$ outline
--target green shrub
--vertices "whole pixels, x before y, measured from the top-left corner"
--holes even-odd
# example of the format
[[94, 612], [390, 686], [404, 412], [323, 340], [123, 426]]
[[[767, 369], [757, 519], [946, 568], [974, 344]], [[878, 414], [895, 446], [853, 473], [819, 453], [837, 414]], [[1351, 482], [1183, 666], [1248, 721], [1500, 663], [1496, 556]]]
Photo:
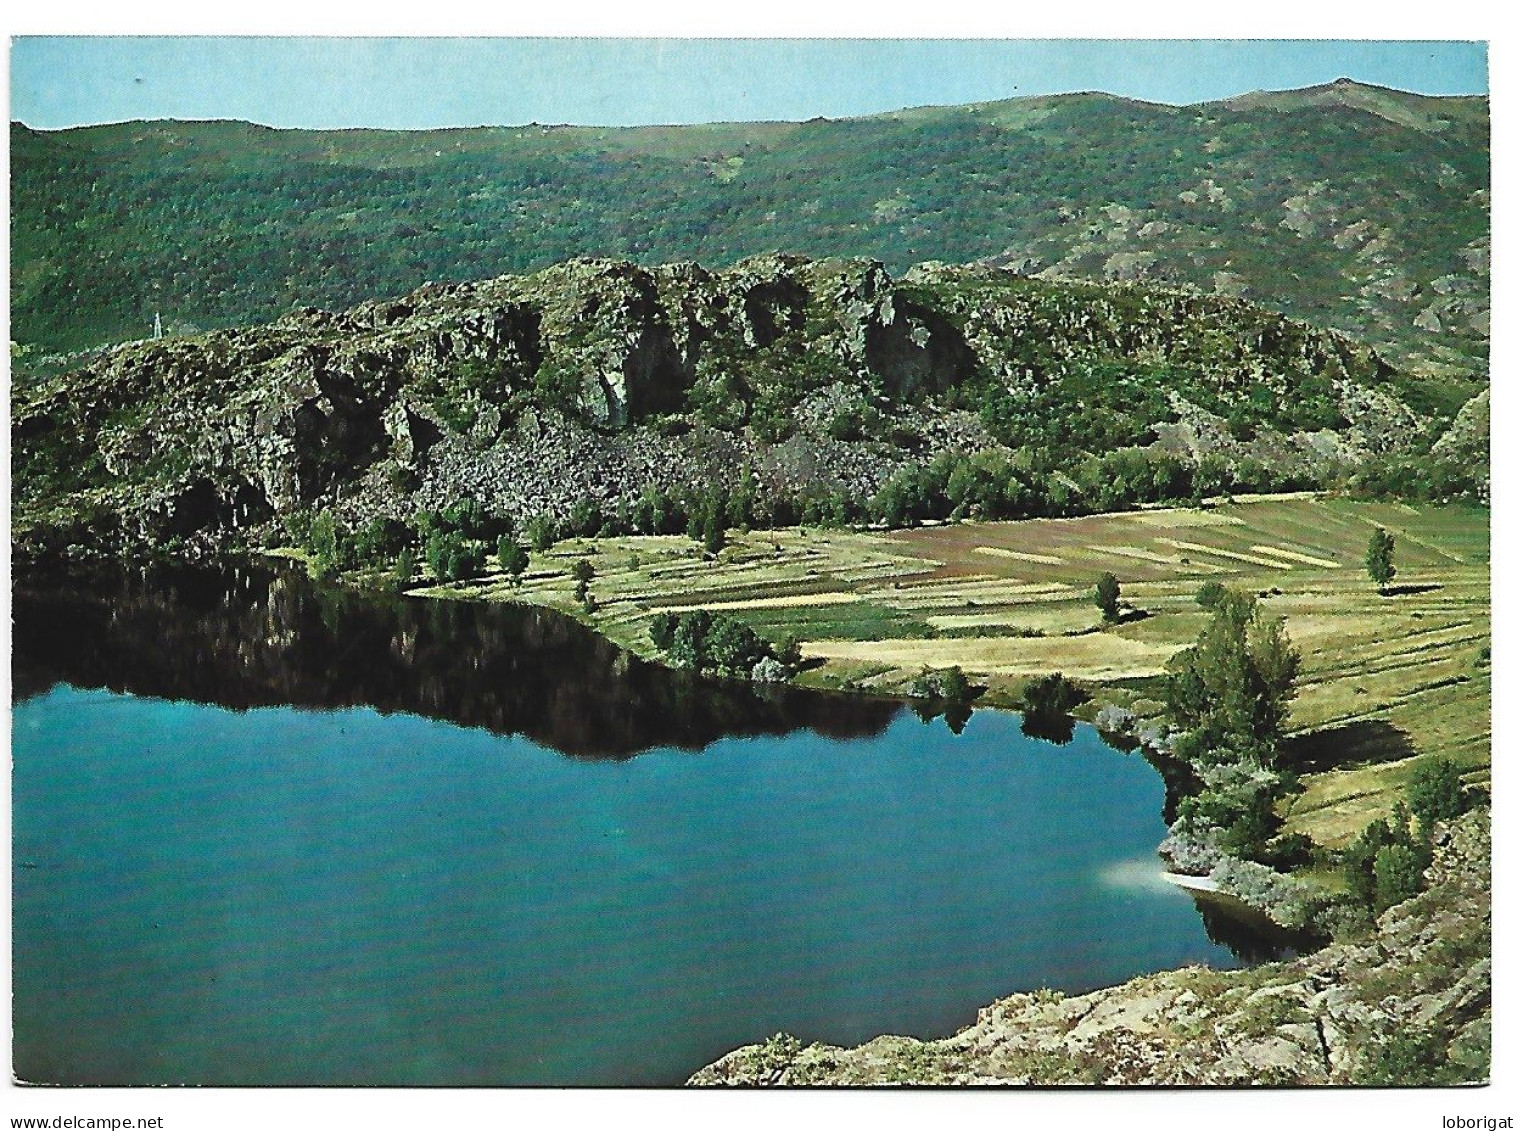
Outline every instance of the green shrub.
[[1373, 871], [1375, 858], [1381, 847], [1391, 843], [1391, 831], [1385, 820], [1370, 822], [1357, 838], [1344, 850], [1342, 867], [1345, 879], [1351, 894], [1358, 903], [1372, 906], [1375, 898], [1374, 875]]
[[483, 505], [475, 498], [466, 498], [457, 501], [446, 508], [441, 517], [444, 524], [460, 532], [466, 539], [480, 539], [489, 537], [494, 533], [498, 525], [487, 513]]
[[376, 566], [395, 557], [411, 540], [411, 532], [405, 524], [394, 519], [378, 517], [367, 523], [354, 533], [352, 540], [352, 556], [359, 565]]
[[1367, 1086], [1390, 1087], [1409, 1087], [1443, 1085], [1463, 1082], [1463, 1073], [1450, 1062], [1445, 1044], [1441, 1036], [1431, 1032], [1419, 1033], [1397, 1032], [1385, 1040], [1362, 1059], [1355, 1078], [1356, 1083]]
[[725, 546], [726, 534], [723, 517], [718, 507], [710, 508], [704, 519], [702, 530], [702, 541], [705, 552], [711, 554], [716, 554]]
[[353, 566], [352, 545], [343, 524], [328, 511], [322, 511], [311, 522], [307, 549], [310, 555], [309, 568], [315, 578], [328, 579]]
[[652, 642], [656, 648], [664, 652], [668, 650], [671, 646], [677, 623], [677, 615], [670, 612], [659, 612], [652, 619], [649, 629]]
[[407, 585], [412, 581], [417, 570], [418, 559], [416, 550], [410, 545], [406, 545], [399, 552], [392, 569], [392, 579], [400, 586]]
[[311, 543], [311, 535], [314, 516], [311, 511], [304, 509], [296, 509], [286, 513], [281, 517], [281, 522], [291, 545], [302, 548], [308, 547]]
[[945, 669], [923, 669], [921, 673], [910, 685], [909, 692], [913, 697], [937, 700], [954, 704], [965, 704], [976, 696], [977, 690], [960, 667], [955, 666]]
[[707, 636], [713, 620], [713, 613], [700, 609], [681, 614], [674, 628], [667, 652], [670, 659], [679, 667], [699, 672], [709, 665], [707, 649]]
[[767, 644], [760, 638], [750, 626], [734, 618], [719, 616], [712, 620], [704, 645], [708, 660], [719, 674], [734, 677], [748, 677], [759, 661], [770, 654]]
[[525, 525], [524, 532], [530, 546], [536, 551], [543, 552], [551, 548], [560, 536], [555, 520], [549, 515], [542, 514], [532, 517]]
[[1199, 606], [1208, 610], [1214, 609], [1228, 591], [1226, 586], [1217, 581], [1207, 581], [1200, 586], [1196, 595], [1196, 601]]
[[1276, 763], [1300, 665], [1300, 656], [1285, 633], [1283, 620], [1266, 614], [1252, 595], [1224, 589], [1211, 608], [1211, 619], [1193, 646], [1171, 657], [1166, 693], [1169, 721], [1176, 730], [1188, 733], [1191, 747], [1202, 755], [1247, 757], [1269, 767]]
[[1425, 759], [1415, 767], [1409, 780], [1406, 793], [1409, 806], [1418, 823], [1421, 835], [1426, 839], [1430, 837], [1435, 823], [1462, 815], [1469, 806], [1469, 799], [1457, 764], [1446, 757]]
[[595, 537], [600, 534], [605, 523], [605, 518], [600, 506], [595, 500], [585, 498], [578, 501], [573, 507], [565, 525], [565, 535], [571, 537]]
[[509, 574], [515, 586], [519, 583], [530, 562], [529, 554], [517, 540], [505, 534], [499, 537], [497, 547], [497, 559], [500, 568]]
[[1374, 861], [1374, 906], [1376, 910], [1383, 910], [1413, 897], [1423, 890], [1426, 856], [1410, 844], [1394, 843], [1379, 848]]
[[1066, 714], [1083, 701], [1085, 696], [1081, 687], [1060, 673], [1054, 673], [1027, 682], [1020, 697], [1021, 709], [1034, 714], [1043, 715]]
[[648, 534], [664, 534], [675, 533], [681, 526], [679, 511], [673, 500], [663, 491], [647, 484], [629, 511], [631, 524], [636, 532]]
[[658, 614], [651, 620], [650, 631], [652, 641], [676, 666], [694, 671], [707, 671], [728, 677], [750, 678], [762, 659], [775, 658], [769, 646], [749, 625], [735, 618], [699, 609], [677, 615], [667, 612]]
[[445, 582], [464, 580], [477, 576], [483, 571], [485, 564], [485, 550], [479, 543], [470, 542], [455, 530], [435, 530], [429, 536], [425, 549], [425, 559], [435, 578]]

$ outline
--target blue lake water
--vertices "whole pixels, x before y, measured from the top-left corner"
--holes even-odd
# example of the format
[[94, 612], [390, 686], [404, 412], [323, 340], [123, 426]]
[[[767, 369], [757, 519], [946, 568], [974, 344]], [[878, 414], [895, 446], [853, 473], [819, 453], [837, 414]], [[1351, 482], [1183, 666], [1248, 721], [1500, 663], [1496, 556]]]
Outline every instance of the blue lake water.
[[[1024, 736], [1018, 715], [976, 711], [961, 734], [891, 706], [848, 738], [810, 727], [661, 744], [612, 758], [573, 757], [525, 736], [371, 707], [223, 706], [43, 680], [32, 671], [13, 713], [15, 1067], [21, 1079], [67, 1083], [347, 1084], [673, 1084], [731, 1048], [785, 1029], [805, 1040], [857, 1043], [883, 1033], [949, 1035], [1000, 995], [1047, 986], [1074, 992], [1189, 962], [1235, 965], [1231, 952], [1209, 940], [1193, 900], [1156, 878], [1164, 785], [1147, 761], [1114, 751], [1083, 725], [1065, 747]], [[26, 614], [18, 611], [18, 654], [29, 654]]]

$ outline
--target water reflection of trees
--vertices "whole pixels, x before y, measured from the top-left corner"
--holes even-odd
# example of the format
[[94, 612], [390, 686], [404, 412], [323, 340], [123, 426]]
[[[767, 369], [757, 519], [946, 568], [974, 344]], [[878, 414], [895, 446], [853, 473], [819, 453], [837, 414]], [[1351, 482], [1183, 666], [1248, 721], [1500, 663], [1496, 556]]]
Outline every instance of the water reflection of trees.
[[103, 570], [68, 578], [21, 577], [14, 587], [13, 693], [19, 701], [61, 682], [156, 697], [193, 700], [239, 709], [275, 705], [320, 708], [370, 706], [384, 713], [406, 712], [528, 737], [572, 756], [620, 758], [660, 745], [696, 749], [724, 736], [781, 733], [806, 728], [833, 738], [882, 733], [899, 707], [885, 701], [699, 680], [644, 663], [563, 615], [527, 608], [366, 595], [315, 587], [299, 572], [243, 566], [217, 571], [179, 569]]
[[910, 701], [910, 709], [923, 723], [930, 724], [940, 717], [954, 736], [962, 734], [972, 716], [973, 708], [966, 703], [951, 703], [944, 701], [919, 698]]
[[1314, 948], [1316, 940], [1284, 929], [1253, 909], [1206, 893], [1194, 898], [1208, 938], [1214, 944], [1226, 947], [1240, 961], [1251, 964], [1287, 959]]
[[1057, 745], [1066, 745], [1073, 740], [1075, 720], [1065, 712], [1053, 711], [1041, 712], [1029, 711], [1023, 716], [1022, 731], [1026, 736], [1042, 740]]

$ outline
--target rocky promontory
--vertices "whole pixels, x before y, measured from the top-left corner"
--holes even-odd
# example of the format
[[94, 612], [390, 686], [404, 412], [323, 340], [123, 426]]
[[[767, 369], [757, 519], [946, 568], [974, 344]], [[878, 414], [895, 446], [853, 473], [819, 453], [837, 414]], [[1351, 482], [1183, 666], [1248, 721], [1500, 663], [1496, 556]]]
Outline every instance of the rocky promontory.
[[430, 284], [402, 298], [369, 302], [341, 314], [301, 308], [266, 326], [131, 343], [96, 354], [75, 371], [18, 383], [12, 408], [14, 522], [21, 549], [222, 547], [297, 509], [330, 509], [354, 525], [382, 516], [400, 519], [467, 498], [519, 524], [538, 514], [560, 519], [585, 500], [612, 514], [648, 491], [732, 490], [745, 481], [763, 501], [760, 514], [794, 522], [812, 498], [870, 499], [900, 469], [951, 452], [1001, 451], [1061, 507], [1113, 507], [1109, 469], [1082, 475], [1082, 463], [1136, 450], [1142, 491], [1172, 490], [1203, 466], [1224, 490], [1316, 483], [1391, 452], [1427, 449], [1426, 414], [1404, 402], [1401, 376], [1366, 346], [1238, 300], [1130, 285], [1046, 283], [997, 267], [923, 264], [896, 280], [871, 259], [812, 260], [773, 253], [713, 272], [691, 262], [647, 268], [616, 260], [575, 260], [532, 274], [469, 284]]

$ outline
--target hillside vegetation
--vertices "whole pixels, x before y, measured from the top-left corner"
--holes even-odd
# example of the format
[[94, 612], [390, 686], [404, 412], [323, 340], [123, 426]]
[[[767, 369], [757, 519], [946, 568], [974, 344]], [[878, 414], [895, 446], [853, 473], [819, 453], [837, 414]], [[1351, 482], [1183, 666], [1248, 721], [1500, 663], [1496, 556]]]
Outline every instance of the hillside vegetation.
[[1142, 281], [1250, 299], [1381, 346], [1393, 362], [1417, 376], [1472, 380], [1485, 372], [1489, 295], [1489, 113], [1486, 98], [1431, 98], [1345, 82], [1178, 108], [1086, 93], [912, 110], [859, 119], [612, 129], [545, 125], [413, 132], [275, 130], [239, 122], [138, 122], [43, 133], [12, 123], [13, 339], [39, 356], [146, 336], [158, 311], [172, 328], [216, 328], [269, 320], [298, 305], [340, 308], [435, 281], [462, 281], [533, 270], [579, 255], [626, 259], [648, 266], [682, 258], [723, 266], [768, 251], [877, 258], [897, 273], [920, 261], [988, 261], [1042, 277]]
[[1484, 409], [1467, 410], [1464, 442], [1414, 383], [1366, 346], [1236, 299], [1183, 294], [1134, 284], [1050, 283], [994, 267], [920, 266], [896, 281], [876, 261], [760, 256], [719, 272], [683, 263], [647, 269], [623, 261], [581, 260], [477, 284], [437, 285], [337, 314], [304, 308], [265, 327], [168, 338], [105, 350], [79, 369], [17, 387], [12, 410], [14, 533], [23, 553], [207, 549], [292, 537], [320, 510], [347, 533], [412, 522], [412, 530], [375, 536], [372, 551], [428, 538], [414, 517], [469, 504], [483, 512], [474, 539], [525, 532], [536, 522], [554, 534], [701, 532], [740, 527], [1071, 515], [1224, 493], [1396, 479], [1407, 493], [1485, 496], [1487, 468], [1471, 459]]

